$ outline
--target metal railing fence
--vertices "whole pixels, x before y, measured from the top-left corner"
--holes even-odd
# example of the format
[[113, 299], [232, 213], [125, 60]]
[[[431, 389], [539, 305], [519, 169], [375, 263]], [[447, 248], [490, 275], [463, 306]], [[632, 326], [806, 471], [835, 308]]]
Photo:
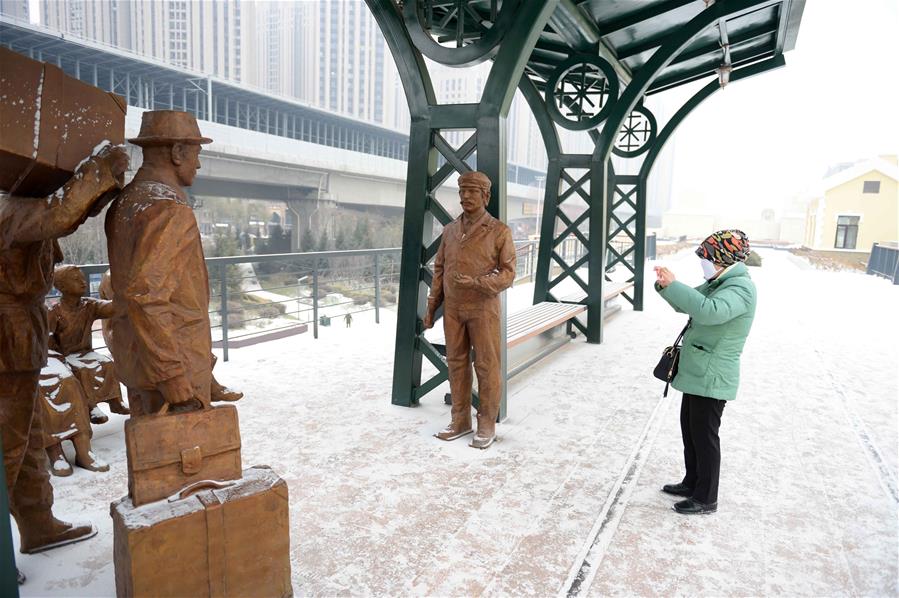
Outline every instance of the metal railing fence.
[[[230, 346], [240, 339], [256, 337], [264, 341], [267, 334], [284, 333], [311, 325], [314, 338], [318, 339], [320, 326], [329, 326], [332, 319], [373, 311], [376, 324], [380, 323], [382, 307], [395, 304], [399, 286], [400, 248], [211, 257], [205, 260], [210, 279], [210, 322], [215, 346], [222, 349], [223, 357], [227, 362]], [[538, 241], [516, 241], [516, 282], [532, 279], [537, 267]], [[566, 262], [573, 263], [585, 254], [587, 248], [573, 235], [559, 244], [555, 250]], [[107, 263], [78, 266], [90, 282], [91, 296], [97, 297], [100, 279], [109, 267]], [[57, 298], [52, 294], [48, 299], [52, 302]], [[647, 250], [648, 257], [656, 252]]]
[[899, 284], [899, 243], [892, 242], [890, 243], [873, 243], [871, 254], [868, 261], [866, 273], [870, 275], [876, 275], [889, 279], [895, 284]]

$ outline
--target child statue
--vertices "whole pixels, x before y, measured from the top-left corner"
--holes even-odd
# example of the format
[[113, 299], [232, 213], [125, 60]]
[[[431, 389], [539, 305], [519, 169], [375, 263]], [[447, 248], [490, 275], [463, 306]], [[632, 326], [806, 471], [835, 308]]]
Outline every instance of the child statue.
[[62, 294], [62, 298], [49, 312], [50, 348], [63, 355], [67, 364], [81, 384], [86, 398], [91, 422], [103, 423], [109, 419], [97, 406], [100, 402], [108, 402], [112, 413], [129, 414], [129, 409], [123, 404], [120, 384], [111, 359], [94, 351], [92, 345], [92, 324], [97, 319], [110, 318], [113, 314], [112, 302], [85, 297], [88, 290], [87, 280], [76, 266], [62, 266], [55, 269], [54, 285]]
[[65, 363], [65, 359], [60, 353], [50, 350], [48, 356], [48, 363], [40, 372], [39, 385], [42, 398], [41, 409], [43, 445], [50, 462], [50, 472], [57, 476], [70, 476], [73, 471], [63, 452], [62, 442], [68, 440], [72, 442], [75, 449], [75, 464], [90, 471], [104, 472], [109, 470], [109, 466], [94, 455], [90, 443], [92, 432], [87, 409], [87, 401], [81, 384]]

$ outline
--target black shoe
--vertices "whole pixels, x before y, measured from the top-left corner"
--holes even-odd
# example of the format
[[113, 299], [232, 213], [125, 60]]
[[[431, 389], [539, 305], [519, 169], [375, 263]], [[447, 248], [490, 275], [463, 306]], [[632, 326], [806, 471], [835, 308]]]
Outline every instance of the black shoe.
[[693, 493], [693, 489], [683, 483], [679, 483], [675, 484], [668, 484], [663, 486], [661, 491], [674, 496], [691, 497]]
[[673, 505], [673, 509], [680, 514], [685, 514], [689, 515], [694, 514], [710, 514], [716, 512], [717, 508], [717, 502], [706, 504], [696, 501], [691, 498], [686, 499], [686, 500], [678, 502]]

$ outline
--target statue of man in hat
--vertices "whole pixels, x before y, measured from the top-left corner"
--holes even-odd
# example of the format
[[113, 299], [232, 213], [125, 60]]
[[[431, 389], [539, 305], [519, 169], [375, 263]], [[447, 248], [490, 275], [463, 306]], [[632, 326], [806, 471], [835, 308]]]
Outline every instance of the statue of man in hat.
[[472, 366], [470, 355], [474, 348], [474, 367], [478, 378], [479, 402], [477, 416], [477, 433], [469, 446], [487, 449], [495, 439], [495, 424], [498, 415], [502, 380], [501, 361], [501, 316], [500, 293], [511, 286], [515, 277], [516, 256], [510, 228], [486, 212], [492, 184], [486, 174], [474, 171], [460, 175], [458, 183], [463, 214], [445, 227], [434, 265], [434, 275], [424, 322], [425, 329], [433, 326], [436, 311], [440, 305], [444, 306], [443, 318], [452, 402], [451, 423], [435, 436], [442, 440], [453, 440], [471, 432]]
[[43, 445], [38, 383], [41, 368], [47, 364], [48, 348], [48, 318], [44, 300], [51, 287], [54, 264], [62, 260], [62, 253], [56, 240], [71, 233], [90, 216], [98, 214], [121, 185], [123, 172], [128, 168], [128, 158], [123, 148], [107, 145], [81, 164], [71, 179], [50, 197], [25, 197], [0, 193], [0, 433], [2, 437], [7, 488], [9, 493], [11, 510], [20, 531], [20, 550], [25, 553], [34, 553], [88, 538], [97, 533], [89, 523], [73, 524], [56, 519], [52, 513], [53, 493], [47, 469], [47, 458]]
[[185, 111], [145, 111], [138, 137], [128, 141], [143, 148], [143, 164], [107, 213], [106, 230], [110, 263], [112, 300], [117, 309], [110, 321], [110, 329], [115, 339], [113, 355], [119, 377], [128, 389], [132, 416], [140, 416], [156, 412], [165, 404], [174, 407], [197, 403], [209, 404], [213, 361], [209, 317], [209, 282], [198, 225], [183, 188], [192, 185], [198, 169], [201, 145], [213, 141], [201, 135], [195, 118]]

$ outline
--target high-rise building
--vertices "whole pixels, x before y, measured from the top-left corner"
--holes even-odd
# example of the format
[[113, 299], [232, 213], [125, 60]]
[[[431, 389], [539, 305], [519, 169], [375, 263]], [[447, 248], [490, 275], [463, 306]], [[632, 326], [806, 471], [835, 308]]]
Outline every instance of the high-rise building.
[[255, 3], [238, 0], [127, 0], [131, 10], [130, 28], [134, 39], [130, 49], [140, 54], [153, 57], [171, 64], [232, 80], [259, 86], [260, 82], [256, 68], [257, 35]]
[[307, 84], [303, 76], [311, 50], [306, 42], [305, 28], [311, 11], [307, 2], [292, 2], [266, 1], [256, 3], [256, 16], [259, 27], [257, 34], [260, 42], [257, 57], [257, 69], [260, 74], [260, 85], [271, 92], [307, 101], [309, 95]]
[[256, 43], [255, 3], [235, 0], [40, 0], [40, 22], [47, 27], [95, 41], [112, 45], [177, 66], [255, 85], [259, 84], [256, 68], [245, 69], [245, 65], [255, 65]]
[[0, 14], [25, 21], [29, 21], [29, 4], [28, 0], [0, 0]]
[[76, 35], [87, 39], [120, 47], [132, 49], [132, 29], [130, 21], [132, 2], [123, 0], [39, 0], [40, 24], [66, 33]]
[[397, 126], [394, 106], [397, 101], [405, 101], [402, 96], [397, 96], [397, 72], [388, 55], [389, 51], [372, 15], [362, 0], [319, 0], [303, 4], [307, 12], [304, 43], [311, 51], [305, 58], [304, 66], [305, 88], [311, 94], [306, 100], [320, 107], [393, 127]]

